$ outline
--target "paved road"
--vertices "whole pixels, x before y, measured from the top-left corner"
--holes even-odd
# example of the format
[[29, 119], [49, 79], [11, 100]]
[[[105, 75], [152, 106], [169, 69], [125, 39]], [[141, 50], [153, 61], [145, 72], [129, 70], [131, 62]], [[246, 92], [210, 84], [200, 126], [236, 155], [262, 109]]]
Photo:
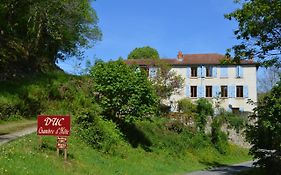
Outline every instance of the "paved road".
[[253, 165], [253, 161], [250, 161], [246, 162], [238, 164], [227, 166], [220, 167], [208, 170], [202, 171], [198, 171], [186, 174], [187, 175], [229, 175], [234, 174], [240, 171], [250, 169]]
[[0, 145], [4, 145], [2, 144], [9, 142], [25, 135], [30, 134], [34, 132], [36, 132], [37, 128], [36, 124], [35, 126], [29, 127], [13, 133], [2, 135], [0, 135]]

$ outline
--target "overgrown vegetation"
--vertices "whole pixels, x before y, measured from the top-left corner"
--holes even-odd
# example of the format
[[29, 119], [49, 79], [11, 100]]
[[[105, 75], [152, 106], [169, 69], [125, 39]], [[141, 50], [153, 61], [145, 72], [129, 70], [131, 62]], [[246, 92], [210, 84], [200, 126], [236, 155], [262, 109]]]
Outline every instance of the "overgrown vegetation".
[[276, 175], [281, 173], [281, 162], [280, 158], [281, 146], [281, 139], [280, 134], [281, 124], [281, 116], [280, 118], [281, 110], [281, 82], [279, 82], [272, 90], [261, 99], [258, 105], [259, 106], [254, 109], [254, 113], [251, 117], [253, 124], [247, 127], [247, 140], [253, 145], [249, 152], [257, 159], [258, 159], [257, 164], [269, 174], [276, 174]]
[[[58, 166], [60, 159], [55, 156], [55, 139], [51, 137], [44, 138], [43, 147], [38, 151], [34, 135], [13, 144], [5, 146], [2, 150], [0, 161], [0, 172], [14, 173], [18, 171], [5, 163], [11, 163], [23, 168], [22, 173], [41, 174], [54, 172], [54, 170], [34, 170], [28, 165], [35, 164], [42, 159], [45, 165], [53, 166], [58, 174], [119, 174], [115, 172], [134, 174], [169, 174], [177, 172], [185, 172], [209, 166], [216, 166], [225, 163], [237, 162], [248, 159], [247, 151], [228, 144], [227, 149], [222, 153], [214, 145], [210, 136], [197, 130], [195, 125], [189, 121], [194, 121], [193, 115], [186, 114], [180, 118], [185, 118], [185, 122], [178, 120], [157, 116], [157, 111], [153, 113], [129, 113], [125, 110], [114, 113], [115, 115], [108, 116], [106, 110], [111, 108], [103, 107], [108, 88], [111, 91], [114, 87], [119, 90], [114, 91], [113, 97], [121, 99], [116, 101], [116, 108], [142, 110], [143, 108], [135, 107], [138, 103], [137, 99], [142, 98], [142, 94], [148, 95], [154, 93], [151, 82], [143, 83], [148, 80], [141, 72], [137, 72], [135, 68], [129, 68], [121, 62], [101, 63], [95, 65], [100, 67], [93, 68], [91, 76], [71, 76], [60, 72], [37, 75], [17, 81], [3, 81], [0, 85], [0, 97], [6, 100], [1, 102], [16, 108], [16, 115], [23, 117], [36, 117], [37, 113], [28, 113], [34, 110], [42, 114], [70, 114], [72, 118], [72, 134], [69, 145], [69, 161], [70, 167], [63, 169]], [[207, 116], [211, 114], [208, 103], [203, 101], [199, 109], [197, 104], [194, 104], [192, 114], [200, 111]], [[8, 110], [2, 118], [7, 120], [15, 114], [13, 110]], [[158, 101], [155, 95], [153, 110], [157, 110]], [[99, 84], [101, 92], [97, 91], [97, 84], [104, 81], [113, 83]], [[116, 67], [124, 71], [118, 74]], [[111, 164], [110, 169], [103, 164]], [[139, 170], [140, 163], [145, 168]], [[22, 145], [34, 145], [26, 146], [23, 152]], [[141, 93], [133, 93], [141, 89]], [[131, 108], [123, 108], [122, 105], [126, 106]], [[145, 105], [147, 101], [142, 101]], [[187, 109], [183, 104], [183, 109]], [[185, 162], [194, 162], [188, 164]], [[13, 151], [9, 151], [12, 147]]]

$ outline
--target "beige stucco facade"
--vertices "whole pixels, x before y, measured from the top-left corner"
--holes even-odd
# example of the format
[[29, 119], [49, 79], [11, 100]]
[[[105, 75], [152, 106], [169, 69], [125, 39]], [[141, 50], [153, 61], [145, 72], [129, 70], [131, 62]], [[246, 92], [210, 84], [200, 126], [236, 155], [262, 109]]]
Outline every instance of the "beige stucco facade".
[[[257, 102], [257, 88], [256, 75], [257, 69], [256, 65], [240, 65], [243, 70], [243, 75], [239, 77], [237, 75], [237, 65], [231, 65], [225, 66], [227, 71], [227, 77], [221, 77], [222, 71], [222, 66], [218, 65], [212, 65], [212, 69], [216, 69], [216, 76], [208, 77], [204, 76], [192, 77], [189, 75], [188, 70], [191, 66], [181, 66], [173, 67], [171, 71], [175, 72], [179, 75], [184, 78], [184, 86], [180, 93], [181, 94], [176, 94], [171, 96], [169, 100], [172, 104], [173, 111], [177, 111], [177, 101], [184, 98], [189, 98], [193, 101], [203, 97], [209, 99], [210, 99], [215, 107], [216, 102], [219, 101], [221, 107], [229, 111], [233, 109], [248, 112], [252, 112], [255, 105], [248, 103], [247, 104], [248, 100], [252, 100], [253, 102]], [[235, 88], [232, 88], [234, 95], [225, 97], [221, 97], [221, 95], [216, 93], [215, 95], [213, 92], [212, 97], [206, 97], [206, 92], [204, 92], [202, 97], [196, 96], [198, 97], [191, 97], [189, 92], [192, 85], [197, 87], [202, 86], [204, 89], [206, 86], [219, 87], [219, 93], [221, 93], [221, 86], [225, 86], [229, 87], [232, 86]], [[237, 86], [244, 86], [243, 97], [237, 97]]]

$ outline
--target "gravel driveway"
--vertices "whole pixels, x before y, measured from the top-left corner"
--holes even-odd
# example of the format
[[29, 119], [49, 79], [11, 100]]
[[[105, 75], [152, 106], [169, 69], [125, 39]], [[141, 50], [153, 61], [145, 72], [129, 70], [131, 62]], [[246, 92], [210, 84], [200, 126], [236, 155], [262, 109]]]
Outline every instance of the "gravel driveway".
[[29, 127], [13, 133], [2, 135], [0, 135], [0, 145], [4, 145], [3, 144], [11, 141], [18, 138], [28, 134], [30, 134], [34, 132], [36, 132], [37, 128], [36, 124], [35, 126]]

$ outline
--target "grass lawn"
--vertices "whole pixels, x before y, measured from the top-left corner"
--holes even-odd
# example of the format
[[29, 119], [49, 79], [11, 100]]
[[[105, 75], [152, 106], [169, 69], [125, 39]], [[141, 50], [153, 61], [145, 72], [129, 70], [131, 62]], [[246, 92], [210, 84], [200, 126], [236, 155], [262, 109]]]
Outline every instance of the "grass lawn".
[[109, 154], [106, 154], [92, 148], [84, 143], [76, 136], [75, 132], [73, 132], [69, 139], [68, 148], [69, 155], [66, 163], [63, 159], [63, 156], [57, 157], [56, 154], [55, 142], [56, 138], [51, 136], [43, 138], [43, 148], [39, 149], [38, 146], [38, 138], [35, 133], [4, 145], [0, 147], [0, 174], [12, 174], [23, 175], [30, 174], [39, 175], [47, 175], [54, 174], [58, 175], [63, 174], [85, 174], [106, 175], [110, 175], [114, 174], [119, 175], [133, 174], [138, 175], [149, 175], [182, 174], [187, 172], [206, 168], [212, 166], [241, 162], [251, 159], [247, 154], [247, 150], [238, 148], [233, 145], [230, 154], [224, 156], [217, 153], [213, 150], [208, 149], [194, 150], [187, 150], [185, 154], [181, 156], [172, 155], [164, 150], [153, 152], [148, 152], [140, 148], [133, 148], [129, 146], [121, 147], [117, 150]]
[[24, 128], [31, 126], [35, 126], [37, 123], [38, 122], [34, 119], [35, 120], [31, 120], [23, 119], [24, 120], [10, 121], [1, 121], [0, 119], [0, 135], [2, 135], [14, 132], [15, 131], [17, 131]]

